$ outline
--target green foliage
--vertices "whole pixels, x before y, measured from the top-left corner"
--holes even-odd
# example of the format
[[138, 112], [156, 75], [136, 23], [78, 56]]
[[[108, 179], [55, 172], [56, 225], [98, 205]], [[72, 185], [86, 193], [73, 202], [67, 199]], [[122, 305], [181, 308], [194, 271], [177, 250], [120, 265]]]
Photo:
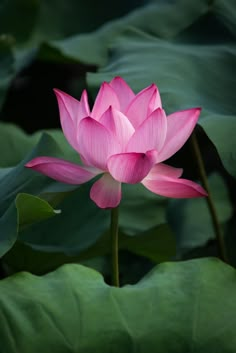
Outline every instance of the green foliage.
[[[69, 256], [61, 252], [47, 252], [34, 249], [28, 245], [19, 241], [17, 241], [10, 251], [3, 258], [4, 262], [11, 270], [11, 272], [26, 271], [36, 274], [42, 274], [50, 271], [66, 263], [85, 262], [88, 260], [92, 259], [91, 264], [94, 264], [95, 259], [102, 256], [110, 254], [110, 236], [108, 231], [94, 243], [94, 244], [83, 251], [79, 255]], [[131, 237], [121, 232], [119, 235], [119, 250], [127, 250], [132, 253], [145, 257], [156, 263], [166, 261], [175, 255], [175, 241], [172, 232], [167, 224], [163, 224], [142, 233], [135, 237]]]
[[27, 273], [20, 273], [2, 281], [0, 285], [0, 314], [1, 322], [5, 322], [0, 331], [0, 340], [5, 353], [11, 353], [17, 350], [24, 352], [42, 352], [42, 345], [45, 353], [53, 351], [58, 352], [117, 352], [129, 352], [133, 351], [146, 352], [178, 353], [183, 352], [234, 353], [236, 343], [234, 331], [236, 303], [234, 299], [236, 293], [235, 270], [228, 266], [214, 259], [205, 259], [174, 263], [166, 263], [158, 266], [136, 285], [128, 286], [118, 289], [105, 284], [100, 274], [95, 271], [79, 265], [67, 265], [54, 272], [42, 277], [38, 277]]
[[94, 0], [89, 0], [85, 3], [77, 0], [71, 0], [68, 2], [61, 0], [54, 0], [49, 2], [45, 0], [38, 1], [36, 0], [14, 0], [9, 2], [5, 1], [1, 4], [0, 13], [0, 32], [8, 34], [14, 37], [18, 45], [35, 45], [45, 40], [61, 38], [76, 33], [88, 32], [93, 30], [108, 20], [121, 15], [128, 11], [132, 7], [123, 0], [115, 3], [111, 8], [109, 1], [105, 0], [98, 2]]
[[55, 215], [60, 213], [60, 210], [55, 210], [45, 201], [35, 196], [23, 193], [17, 194], [16, 201], [15, 200], [18, 216], [18, 231], [22, 231], [25, 228], [36, 222], [42, 221]]
[[[211, 218], [207, 205], [206, 199], [194, 199], [176, 200], [172, 199], [168, 206], [168, 220], [171, 227], [175, 233], [177, 240], [177, 250], [178, 256], [185, 254], [189, 251], [201, 246], [205, 246], [209, 241], [214, 239], [214, 230], [212, 225]], [[233, 209], [229, 199], [228, 191], [224, 182], [220, 176], [214, 173], [209, 179], [209, 184], [219, 221], [223, 227], [231, 218], [233, 213]]]

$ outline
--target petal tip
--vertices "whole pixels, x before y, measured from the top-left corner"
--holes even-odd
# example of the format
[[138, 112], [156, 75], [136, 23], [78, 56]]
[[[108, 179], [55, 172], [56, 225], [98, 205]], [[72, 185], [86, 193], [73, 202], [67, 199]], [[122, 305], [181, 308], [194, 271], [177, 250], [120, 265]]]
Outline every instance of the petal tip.
[[127, 85], [126, 81], [120, 76], [116, 76], [111, 80], [110, 84], [112, 82], [118, 81], [122, 84], [123, 84]]
[[202, 110], [202, 107], [196, 107], [191, 109], [195, 110], [196, 114], [197, 112], [199, 116]]
[[208, 197], [208, 194], [206, 190], [204, 189], [199, 185], [199, 191], [198, 189], [199, 193], [199, 197]]
[[63, 92], [63, 91], [57, 88], [53, 88], [53, 92], [54, 92], [56, 96], [60, 96], [66, 93]]
[[202, 107], [193, 107], [195, 108], [190, 108], [189, 111], [191, 111], [196, 114], [197, 118], [198, 118], [202, 110]]
[[27, 162], [24, 166], [24, 167], [29, 168], [33, 168], [35, 165], [40, 164], [38, 160], [39, 156], [38, 158], [35, 158]]

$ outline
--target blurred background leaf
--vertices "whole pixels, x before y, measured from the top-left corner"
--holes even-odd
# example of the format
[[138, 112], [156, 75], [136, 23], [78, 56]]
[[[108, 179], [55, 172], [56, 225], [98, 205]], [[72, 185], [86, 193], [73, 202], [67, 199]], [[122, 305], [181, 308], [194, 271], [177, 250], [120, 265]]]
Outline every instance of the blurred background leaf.
[[[20, 237], [12, 248], [3, 258], [3, 262], [6, 267], [8, 272], [28, 271], [35, 274], [43, 274], [53, 270], [63, 264], [76, 262], [85, 264], [96, 269], [96, 264], [99, 257], [109, 255], [105, 260], [106, 264], [105, 269], [98, 269], [103, 273], [104, 277], [109, 277], [111, 280], [111, 274], [109, 269], [110, 257], [110, 238], [108, 231], [94, 243], [94, 244], [83, 251], [79, 255], [69, 256], [62, 252], [46, 252], [33, 248], [22, 242]], [[130, 276], [129, 281], [126, 282], [127, 278], [123, 278], [130, 272], [129, 269], [133, 261], [141, 262], [143, 268], [149, 264], [142, 276], [147, 270], [153, 266], [153, 263], [158, 263], [169, 260], [175, 256], [175, 240], [170, 228], [167, 224], [163, 224], [140, 234], [136, 237], [130, 237], [123, 233], [119, 233], [119, 241], [121, 273], [122, 283], [130, 283], [134, 281], [134, 277], [140, 279], [140, 273]], [[146, 262], [139, 257], [140, 256], [150, 260]], [[131, 257], [131, 253], [138, 255], [137, 257]]]
[[[179, 258], [192, 250], [192, 249], [207, 245], [209, 241], [214, 239], [214, 230], [212, 224], [211, 219], [206, 200], [204, 199], [196, 199], [174, 200], [175, 199], [169, 201], [168, 210], [168, 221], [173, 231], [176, 236], [177, 254]], [[224, 227], [229, 222], [233, 215], [233, 209], [229, 199], [228, 191], [223, 179], [218, 174], [212, 174], [209, 179], [209, 184], [217, 214], [218, 214], [220, 224]]]

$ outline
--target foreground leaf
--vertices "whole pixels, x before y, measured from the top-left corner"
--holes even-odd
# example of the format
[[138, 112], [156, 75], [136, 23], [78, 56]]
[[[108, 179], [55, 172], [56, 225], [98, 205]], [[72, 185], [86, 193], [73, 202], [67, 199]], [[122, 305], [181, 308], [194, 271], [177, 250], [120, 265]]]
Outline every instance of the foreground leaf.
[[136, 285], [129, 285], [119, 289], [106, 285], [101, 276], [95, 271], [79, 265], [67, 265], [54, 272], [42, 277], [33, 276], [27, 273], [20, 273], [2, 281], [0, 285], [0, 320], [5, 323], [1, 328], [0, 340], [5, 353], [19, 352], [42, 352], [42, 346], [45, 353], [58, 352], [104, 353], [113, 352], [128, 352], [137, 351], [141, 353], [152, 352], [172, 353], [189, 352], [204, 353], [234, 353], [236, 344], [234, 329], [236, 322], [236, 306], [235, 297], [236, 293], [235, 270], [215, 259], [205, 259], [174, 263], [165, 263], [157, 267]]

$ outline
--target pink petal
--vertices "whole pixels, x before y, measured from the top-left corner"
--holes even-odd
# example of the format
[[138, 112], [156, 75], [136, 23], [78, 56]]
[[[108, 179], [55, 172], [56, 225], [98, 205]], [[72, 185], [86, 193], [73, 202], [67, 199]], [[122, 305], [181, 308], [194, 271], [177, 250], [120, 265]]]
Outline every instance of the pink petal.
[[127, 143], [134, 132], [135, 131], [132, 125], [126, 116], [122, 113], [114, 108], [110, 107], [109, 107], [107, 111], [103, 114], [99, 122], [106, 127], [109, 131], [113, 133], [122, 147], [121, 151], [124, 151]]
[[103, 113], [111, 106], [119, 110], [120, 110], [120, 104], [117, 96], [113, 88], [106, 82], [104, 82], [101, 86], [101, 87], [96, 98], [92, 111], [91, 115], [94, 119], [99, 120]]
[[90, 110], [88, 102], [88, 97], [86, 89], [85, 91], [84, 89], [81, 96], [80, 105], [77, 114], [77, 128], [81, 120], [85, 117], [90, 116]]
[[136, 128], [147, 118], [149, 111], [149, 105], [154, 92], [155, 92], [156, 88], [156, 87], [153, 83], [152, 85], [146, 88], [137, 94], [135, 98], [132, 100], [125, 113], [125, 114], [131, 122], [134, 127]]
[[158, 160], [159, 162], [163, 161], [167, 159], [176, 153], [184, 144], [190, 136], [197, 122], [201, 109], [199, 108], [195, 108], [186, 110], [176, 112], [168, 116], [167, 117], [167, 133], [165, 142], [163, 147], [158, 156]]
[[116, 93], [120, 103], [120, 110], [123, 112], [125, 112], [127, 108], [131, 101], [135, 98], [135, 94], [134, 93], [127, 83], [120, 77], [115, 77], [110, 83], [110, 85], [114, 90]]
[[78, 133], [78, 140], [79, 148], [83, 157], [87, 164], [94, 166], [104, 171], [108, 170], [107, 169], [107, 159], [112, 155], [120, 152], [121, 148], [111, 132], [99, 122], [89, 117], [82, 120], [79, 126]]
[[54, 89], [57, 99], [59, 108], [60, 118], [62, 129], [65, 136], [68, 141], [74, 149], [78, 151], [78, 147], [76, 137], [76, 118], [80, 103], [79, 101], [65, 93], [57, 89]]
[[88, 181], [103, 171], [97, 169], [89, 167], [83, 167], [65, 160], [60, 159], [51, 157], [37, 157], [27, 163], [24, 167], [30, 168], [58, 181], [63, 182], [69, 184], [73, 184], [75, 185], [84, 183]]
[[113, 208], [118, 206], [120, 202], [121, 198], [121, 183], [120, 183], [113, 179], [110, 175], [106, 173], [99, 180], [94, 183], [91, 189], [90, 194], [91, 199], [95, 202], [98, 207], [103, 208]]
[[158, 108], [162, 108], [162, 106], [160, 94], [158, 89], [155, 85], [155, 90], [151, 98], [149, 105], [148, 111], [148, 115], [149, 115], [155, 110]]
[[157, 180], [158, 178], [169, 177], [174, 178], [174, 179], [178, 178], [182, 175], [183, 171], [183, 169], [181, 168], [177, 168], [161, 163], [154, 165], [145, 179], [153, 180]]
[[[201, 186], [196, 183], [189, 180], [183, 179], [178, 179], [180, 172], [176, 171], [176, 177], [178, 178], [174, 177], [175, 171], [170, 167], [165, 170], [158, 170], [157, 165], [152, 169], [156, 168], [156, 171], [152, 170], [146, 178], [141, 182], [147, 189], [156, 194], [163, 196], [175, 198], [187, 198], [202, 197], [207, 196], [206, 192]], [[159, 174], [159, 172], [163, 172], [163, 175]], [[154, 179], [155, 175], [155, 171], [156, 173], [156, 179]], [[160, 168], [162, 169], [164, 165]], [[169, 166], [165, 166], [165, 168]], [[169, 176], [166, 175], [173, 175]]]
[[145, 178], [155, 163], [156, 155], [156, 151], [149, 151], [146, 153], [124, 153], [113, 155], [108, 159], [108, 170], [115, 180], [126, 183], [134, 184], [139, 182]]
[[133, 135], [130, 140], [127, 146], [127, 152], [141, 152], [145, 153], [146, 151], [154, 149], [158, 151], [162, 148], [166, 137], [167, 127], [167, 121], [165, 113], [161, 108], [158, 108], [138, 127]]

